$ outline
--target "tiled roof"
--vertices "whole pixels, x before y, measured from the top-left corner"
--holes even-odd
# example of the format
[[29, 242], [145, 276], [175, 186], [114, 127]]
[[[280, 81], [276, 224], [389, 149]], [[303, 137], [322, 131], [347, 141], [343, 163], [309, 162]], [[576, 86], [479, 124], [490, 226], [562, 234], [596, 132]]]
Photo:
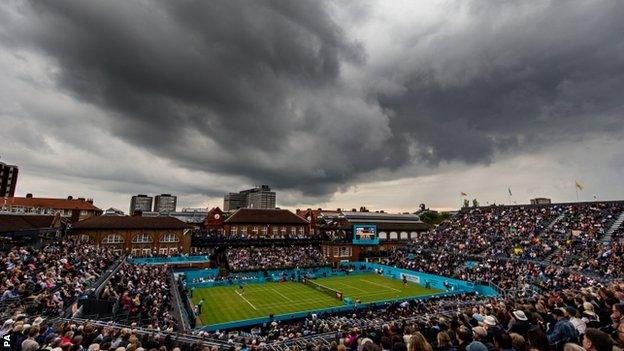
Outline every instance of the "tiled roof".
[[393, 231], [391, 230], [398, 231], [425, 231], [430, 229], [431, 227], [427, 224], [423, 222], [402, 223], [400, 222], [379, 222], [377, 226], [378, 231]]
[[184, 229], [191, 228], [191, 226], [176, 218], [164, 216], [160, 217], [125, 216], [96, 216], [78, 222], [73, 224], [72, 229], [152, 229], [156, 230], [163, 229]]
[[231, 224], [236, 223], [265, 224], [308, 224], [309, 222], [288, 210], [282, 209], [257, 209], [243, 208], [237, 210], [225, 220], [225, 223]]
[[7, 232], [22, 231], [27, 230], [48, 228], [52, 227], [54, 220], [55, 216], [35, 215], [18, 215], [9, 214], [5, 215], [0, 215], [0, 232]]
[[47, 208], [69, 210], [83, 210], [100, 211], [102, 210], [85, 200], [79, 199], [42, 198], [11, 197], [10, 197], [5, 199], [0, 197], [0, 206], [16, 206], [30, 208]]

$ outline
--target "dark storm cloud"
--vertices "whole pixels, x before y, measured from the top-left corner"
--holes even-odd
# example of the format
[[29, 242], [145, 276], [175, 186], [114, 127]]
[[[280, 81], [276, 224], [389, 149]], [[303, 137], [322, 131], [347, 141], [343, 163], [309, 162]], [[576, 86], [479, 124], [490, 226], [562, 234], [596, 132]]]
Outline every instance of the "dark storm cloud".
[[[105, 129], [115, 136], [188, 169], [245, 177], [253, 182], [303, 190], [304, 195], [328, 194], [375, 171], [396, 171], [423, 161], [431, 166], [445, 160], [488, 164], [497, 153], [519, 153], [543, 144], [586, 135], [621, 131], [624, 78], [624, 3], [618, 1], [582, 3], [573, 1], [541, 3], [538, 11], [527, 10], [527, 4], [479, 2], [448, 8], [449, 12], [466, 11], [466, 17], [459, 25], [450, 17], [419, 33], [381, 33], [402, 47], [398, 58], [367, 52], [366, 39], [351, 36], [347, 23], [337, 23], [329, 9], [335, 5], [317, 1], [53, 1], [32, 1], [18, 7], [21, 21], [0, 11], [0, 36], [4, 45], [37, 50], [53, 60], [59, 67], [55, 82], [63, 90], [106, 111]], [[359, 18], [375, 18], [361, 11], [375, 11], [373, 5], [357, 8]], [[396, 87], [390, 91], [370, 82], [388, 80]], [[358, 73], [346, 77], [345, 66]], [[371, 67], [371, 56], [377, 57], [376, 70]]]
[[534, 4], [541, 8], [526, 12], [526, 4], [477, 2], [467, 6], [471, 23], [458, 32], [445, 29], [453, 24], [444, 22], [442, 27], [426, 36], [417, 36], [408, 42], [423, 51], [418, 62], [409, 68], [407, 78], [399, 84], [404, 88], [400, 94], [377, 94], [381, 105], [395, 112], [390, 124], [393, 131], [402, 131], [409, 139], [422, 146], [418, 151], [421, 157], [434, 163], [444, 160], [454, 160], [470, 162], [490, 162], [496, 152], [518, 151], [571, 138], [579, 139], [592, 133], [620, 133], [624, 125], [624, 20], [624, 3], [620, 1], [590, 2], [553, 1]]

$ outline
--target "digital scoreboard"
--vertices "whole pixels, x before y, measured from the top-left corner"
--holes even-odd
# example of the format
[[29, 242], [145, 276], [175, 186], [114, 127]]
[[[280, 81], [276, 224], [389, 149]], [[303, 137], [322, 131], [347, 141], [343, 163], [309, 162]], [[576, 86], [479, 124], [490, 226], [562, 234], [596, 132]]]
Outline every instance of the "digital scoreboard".
[[353, 224], [353, 244], [358, 245], [379, 245], [379, 239], [377, 231], [377, 226], [369, 224]]

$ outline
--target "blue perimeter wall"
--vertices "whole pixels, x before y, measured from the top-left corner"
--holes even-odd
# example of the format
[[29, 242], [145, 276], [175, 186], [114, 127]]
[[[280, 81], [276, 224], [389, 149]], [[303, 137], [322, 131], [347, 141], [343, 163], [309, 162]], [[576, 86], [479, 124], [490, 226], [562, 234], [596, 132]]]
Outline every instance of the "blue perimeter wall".
[[[487, 296], [499, 296], [497, 290], [490, 286], [484, 285], [479, 285], [469, 282], [451, 278], [414, 271], [396, 268], [368, 262], [345, 262], [341, 266], [352, 266], [357, 269], [349, 274], [368, 273], [375, 270], [383, 270], [383, 275], [394, 279], [401, 279], [401, 274], [407, 274], [418, 277], [422, 286], [427, 280], [434, 289], [446, 290], [444, 286], [445, 281], [453, 286], [455, 290], [429, 295], [423, 295], [411, 298], [393, 299], [355, 305], [347, 305], [339, 307], [299, 312], [275, 316], [271, 319], [266, 317], [209, 325], [198, 328], [200, 330], [212, 332], [212, 331], [239, 328], [268, 323], [274, 320], [282, 321], [305, 318], [314, 313], [318, 314], [344, 312], [376, 306], [381, 306], [395, 302], [415, 299], [424, 300], [436, 297], [450, 296], [470, 292], [475, 292]], [[249, 276], [256, 275], [256, 279], [246, 280], [241, 280], [247, 283], [262, 283], [268, 281], [277, 281], [281, 274], [300, 274], [306, 271], [316, 270], [321, 273], [316, 276], [321, 276], [322, 272], [326, 272], [328, 276], [344, 275], [344, 272], [336, 272], [328, 268], [280, 270], [269, 271], [271, 279], [264, 279], [260, 273], [248, 272]], [[196, 277], [207, 276], [210, 270], [189, 270], [187, 271], [177, 271], [187, 275], [187, 287], [193, 287], [200, 288], [227, 284], [227, 282], [205, 282], [197, 284], [190, 283], [190, 277]], [[238, 280], [233, 280], [233, 284], [237, 284]], [[366, 271], [359, 270], [365, 268]]]
[[132, 264], [143, 265], [156, 265], [173, 264], [177, 264], [202, 263], [209, 262], [209, 256], [175, 256], [173, 257], [154, 257], [132, 258], [127, 261]]

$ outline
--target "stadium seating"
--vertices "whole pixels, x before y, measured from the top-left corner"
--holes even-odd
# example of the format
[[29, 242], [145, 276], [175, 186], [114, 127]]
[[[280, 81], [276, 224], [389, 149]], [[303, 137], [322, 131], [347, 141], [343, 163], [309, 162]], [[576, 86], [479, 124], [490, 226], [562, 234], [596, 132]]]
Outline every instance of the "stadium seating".
[[[592, 338], [602, 338], [621, 348], [624, 344], [624, 284], [620, 280], [624, 273], [624, 228], [621, 224], [624, 208], [621, 202], [596, 202], [590, 203], [512, 206], [495, 206], [463, 209], [445, 223], [407, 244], [390, 251], [379, 260], [381, 264], [476, 282], [486, 282], [498, 288], [502, 295], [495, 298], [470, 293], [418, 301], [389, 302], [376, 307], [325, 314], [310, 313], [306, 318], [266, 323], [248, 328], [207, 332], [199, 329], [191, 330], [193, 312], [184, 303], [186, 293], [175, 280], [170, 265], [131, 265], [124, 256], [109, 250], [66, 238], [40, 247], [16, 247], [0, 253], [0, 337], [9, 336], [14, 350], [33, 351], [40, 348], [54, 351], [103, 350], [132, 351], [153, 350], [229, 350], [242, 349], [297, 350], [342, 350], [343, 346], [352, 350], [467, 350], [504, 349], [507, 341], [512, 342], [516, 351], [541, 350], [562, 351], [567, 342], [582, 343], [584, 334]], [[222, 253], [226, 270], [196, 279], [198, 283], [226, 278], [258, 278], [247, 271], [328, 266], [328, 262], [320, 249], [321, 238], [311, 242], [255, 246], [251, 243], [228, 246]], [[71, 318], [90, 306], [111, 306], [105, 313], [82, 315], [88, 319]], [[570, 322], [576, 332], [568, 338], [555, 331], [566, 327]]]

